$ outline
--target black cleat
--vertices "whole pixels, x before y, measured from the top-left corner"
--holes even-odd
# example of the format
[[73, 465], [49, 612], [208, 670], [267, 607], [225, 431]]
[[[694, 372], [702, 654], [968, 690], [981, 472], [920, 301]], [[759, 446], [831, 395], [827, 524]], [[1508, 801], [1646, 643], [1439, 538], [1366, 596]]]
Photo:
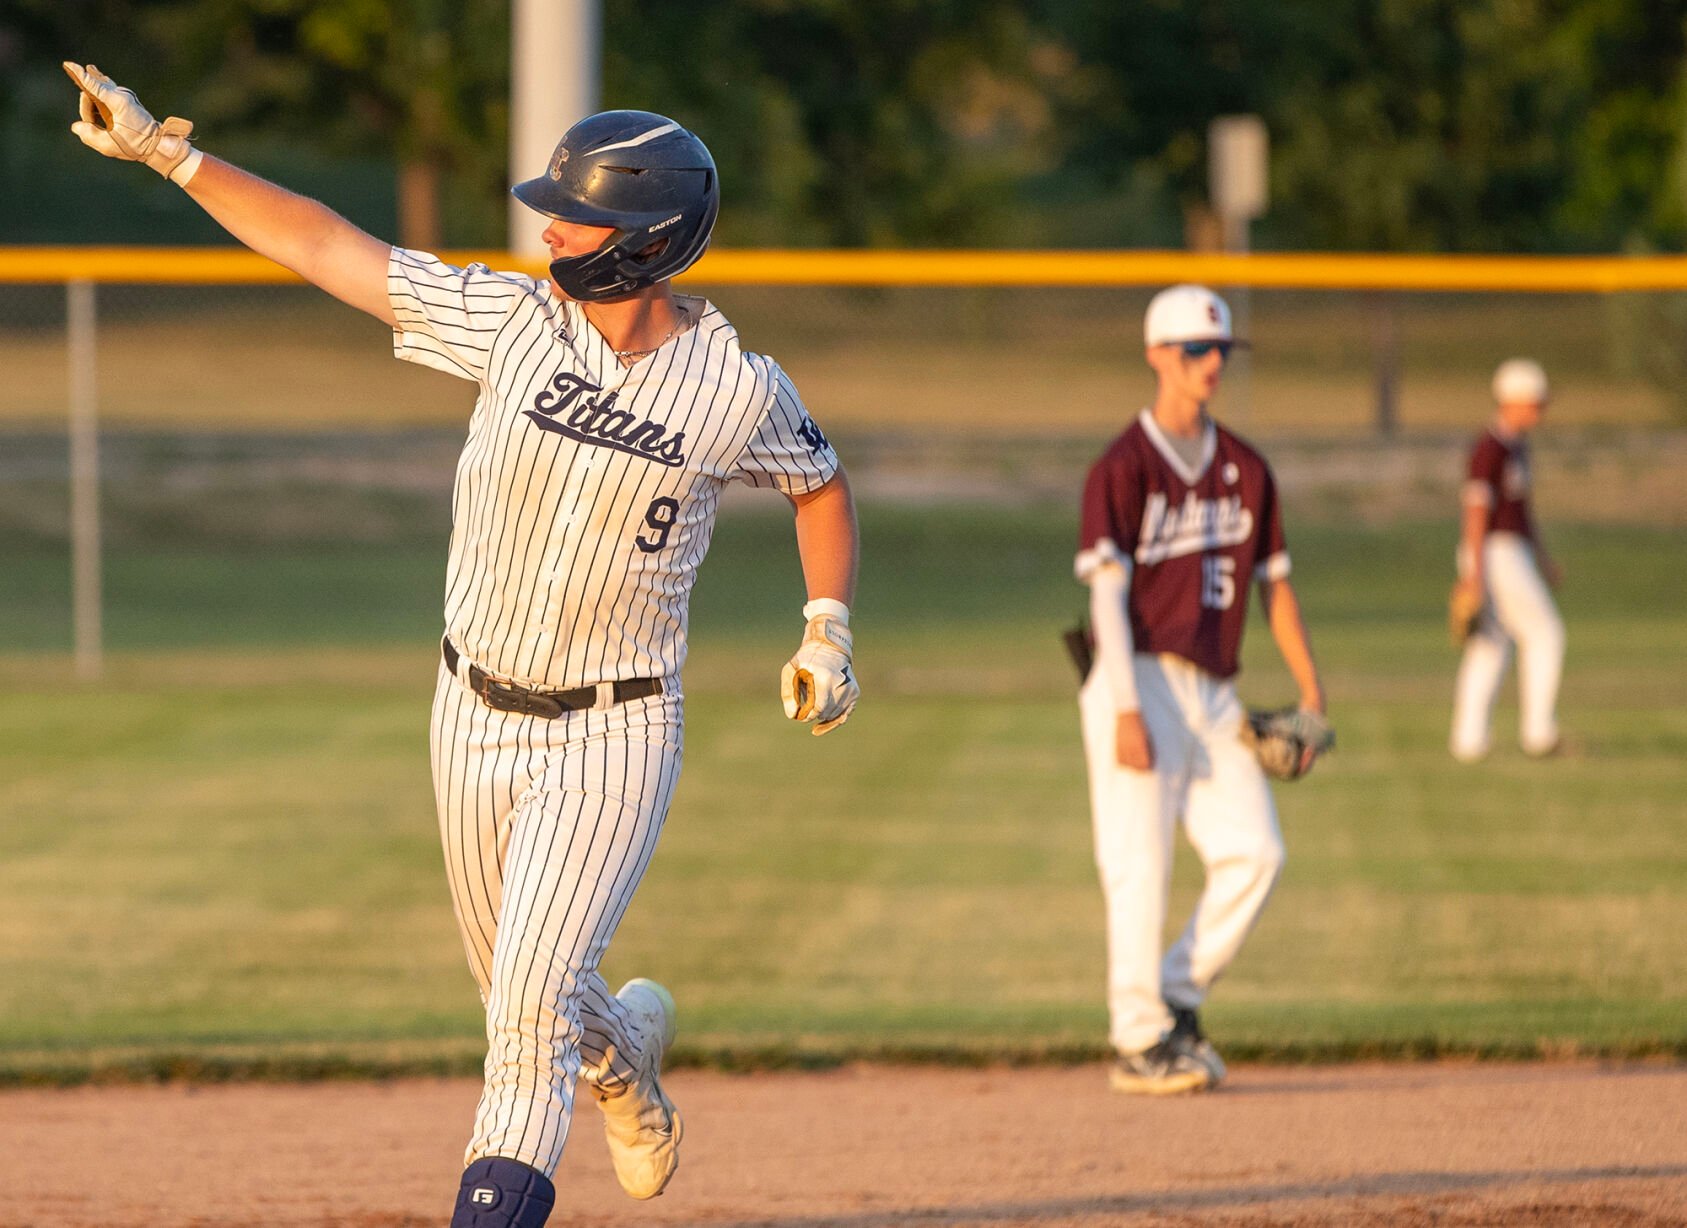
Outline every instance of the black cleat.
[[1179, 1039], [1169, 1031], [1152, 1047], [1139, 1053], [1118, 1055], [1110, 1069], [1109, 1079], [1112, 1090], [1137, 1095], [1173, 1095], [1204, 1090], [1215, 1082], [1210, 1069]]
[[1215, 1048], [1207, 1038], [1201, 1026], [1196, 1008], [1178, 1007], [1168, 1002], [1167, 1007], [1175, 1023], [1169, 1035], [1175, 1040], [1181, 1042], [1185, 1049], [1208, 1069], [1212, 1077], [1212, 1084], [1216, 1085], [1227, 1076], [1227, 1067]]

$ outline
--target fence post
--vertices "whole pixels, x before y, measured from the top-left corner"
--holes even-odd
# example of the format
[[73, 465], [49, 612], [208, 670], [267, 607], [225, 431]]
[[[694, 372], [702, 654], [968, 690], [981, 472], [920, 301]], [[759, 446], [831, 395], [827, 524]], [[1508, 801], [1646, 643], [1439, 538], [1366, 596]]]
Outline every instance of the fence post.
[[67, 329], [69, 372], [69, 443], [74, 667], [77, 678], [92, 681], [101, 675], [103, 663], [97, 392], [96, 286], [90, 281], [78, 279], [67, 282]]
[[1381, 438], [1393, 437], [1398, 427], [1398, 409], [1400, 352], [1397, 304], [1393, 294], [1383, 291], [1371, 295], [1375, 365], [1375, 430]]

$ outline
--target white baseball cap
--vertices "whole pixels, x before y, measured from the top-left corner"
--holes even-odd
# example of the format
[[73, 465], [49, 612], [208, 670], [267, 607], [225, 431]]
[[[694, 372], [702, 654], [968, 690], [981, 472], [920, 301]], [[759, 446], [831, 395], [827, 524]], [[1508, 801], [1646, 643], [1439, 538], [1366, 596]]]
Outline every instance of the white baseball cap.
[[1187, 341], [1234, 341], [1230, 311], [1223, 299], [1205, 287], [1184, 283], [1162, 290], [1150, 301], [1145, 318], [1145, 342], [1149, 346]]
[[1500, 404], [1524, 403], [1529, 404], [1543, 404], [1548, 400], [1549, 388], [1547, 376], [1538, 362], [1525, 358], [1514, 358], [1501, 363], [1494, 373], [1491, 387], [1494, 400]]

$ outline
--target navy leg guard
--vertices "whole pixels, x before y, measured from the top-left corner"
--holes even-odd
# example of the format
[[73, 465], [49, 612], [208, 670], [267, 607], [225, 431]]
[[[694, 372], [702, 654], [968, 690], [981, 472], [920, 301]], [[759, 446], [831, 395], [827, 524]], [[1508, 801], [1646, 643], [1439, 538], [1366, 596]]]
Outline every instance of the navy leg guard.
[[551, 1181], [540, 1172], [516, 1160], [500, 1157], [487, 1157], [474, 1162], [464, 1171], [450, 1228], [542, 1228], [555, 1204], [555, 1190]]

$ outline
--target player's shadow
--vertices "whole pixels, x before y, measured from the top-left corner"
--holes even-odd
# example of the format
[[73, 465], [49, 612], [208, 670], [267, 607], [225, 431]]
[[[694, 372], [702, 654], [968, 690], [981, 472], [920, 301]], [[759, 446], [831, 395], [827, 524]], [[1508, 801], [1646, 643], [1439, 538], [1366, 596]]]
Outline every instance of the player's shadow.
[[914, 1207], [838, 1214], [756, 1218], [723, 1223], [710, 1221], [714, 1228], [906, 1228], [911, 1225], [987, 1225], [992, 1223], [1063, 1222], [1097, 1222], [1098, 1216], [1212, 1211], [1235, 1206], [1261, 1212], [1275, 1203], [1378, 1198], [1434, 1198], [1525, 1183], [1568, 1184], [1676, 1179], [1687, 1177], [1687, 1164], [1456, 1173], [1433, 1172], [1401, 1172], [1351, 1178], [1323, 1183], [1249, 1184], [1190, 1191], [1161, 1191], [1123, 1195], [1022, 1202], [998, 1202], [940, 1208]]
[[[1246, 1078], [1225, 1084], [1222, 1095], [1226, 1101], [1250, 1097], [1317, 1096], [1385, 1087], [1393, 1092], [1433, 1089], [1444, 1085], [1445, 1075], [1432, 1064], [1402, 1065], [1389, 1068], [1385, 1079], [1378, 1079], [1375, 1069], [1354, 1068], [1344, 1073], [1326, 1069], [1315, 1074], [1305, 1073], [1306, 1067], [1251, 1066]], [[1667, 1067], [1647, 1067], [1636, 1064], [1618, 1068], [1606, 1065], [1566, 1066], [1555, 1069], [1550, 1077], [1554, 1083], [1596, 1082], [1607, 1085], [1613, 1079], [1644, 1080], [1675, 1079], [1675, 1072]], [[1486, 1086], [1498, 1087], [1517, 1086], [1537, 1077], [1526, 1068], [1502, 1062], [1485, 1063], [1461, 1074], [1461, 1082], [1467, 1087]]]

